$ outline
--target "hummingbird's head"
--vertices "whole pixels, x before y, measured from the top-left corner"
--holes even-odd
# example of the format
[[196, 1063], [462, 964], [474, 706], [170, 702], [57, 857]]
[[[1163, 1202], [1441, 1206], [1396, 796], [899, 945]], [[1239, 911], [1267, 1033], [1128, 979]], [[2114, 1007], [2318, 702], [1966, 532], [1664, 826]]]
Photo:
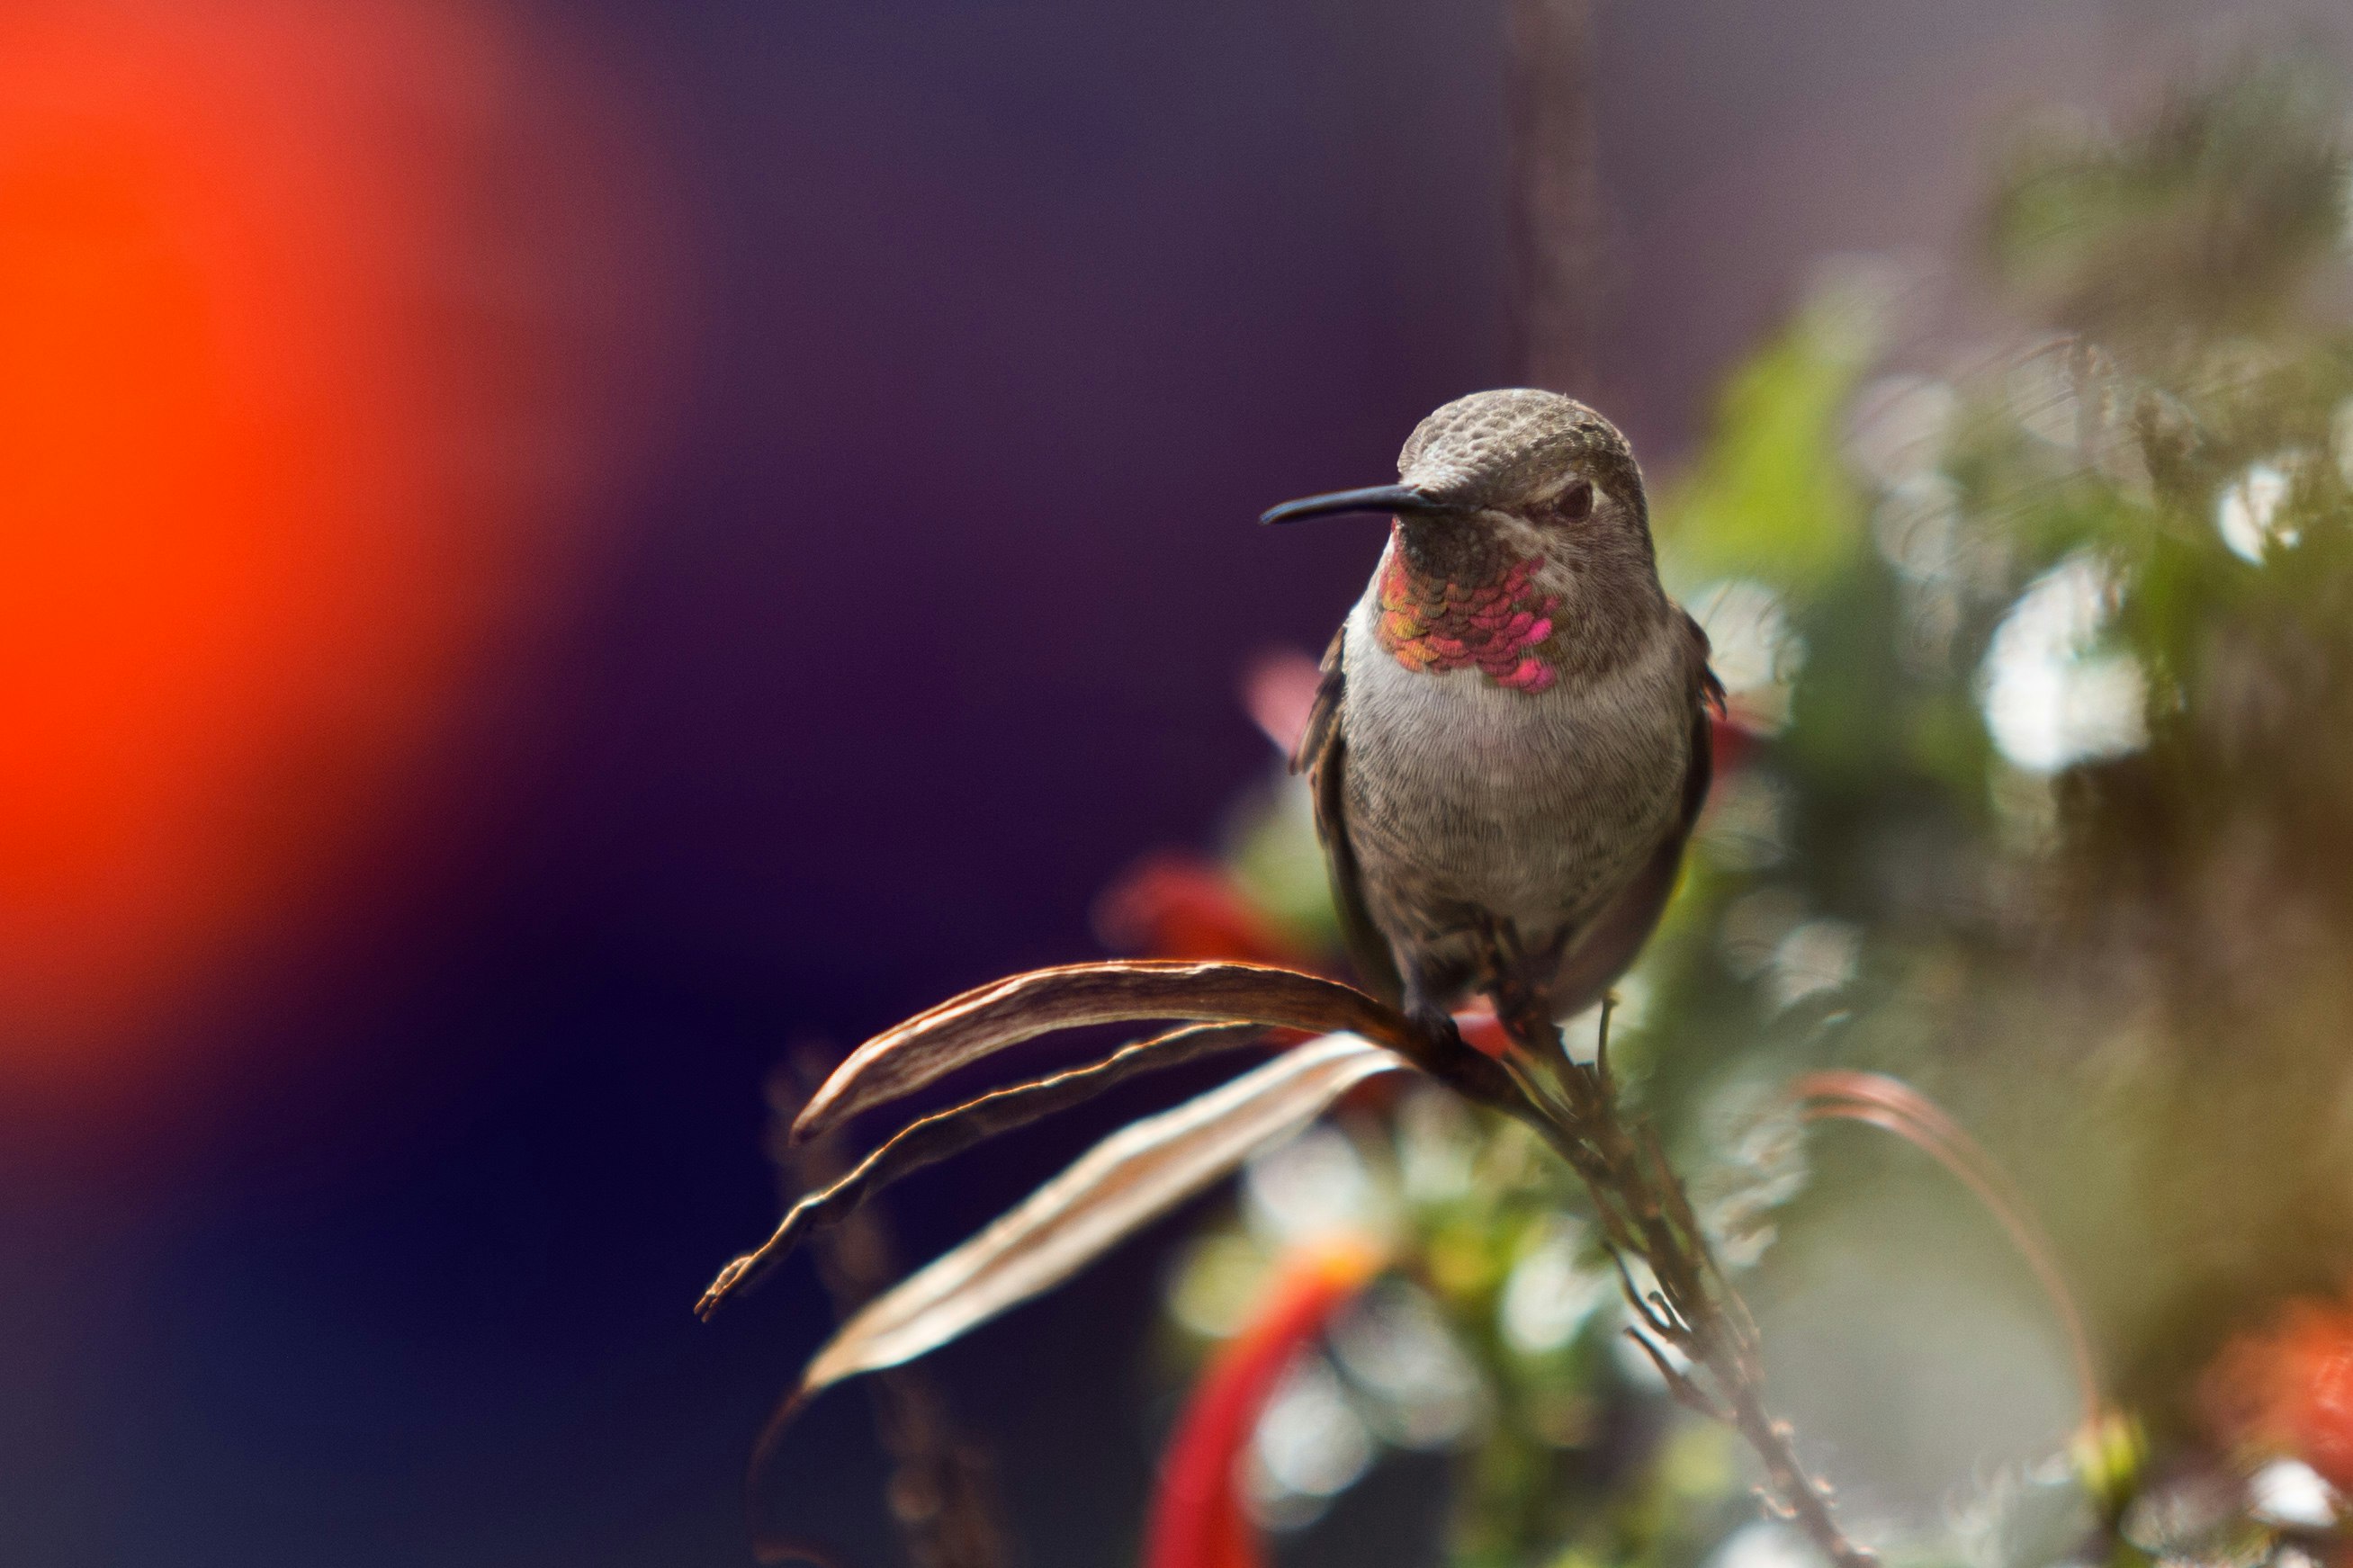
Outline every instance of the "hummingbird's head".
[[1499, 684], [1528, 691], [1546, 690], [1561, 670], [1611, 663], [1653, 630], [1669, 610], [1656, 574], [1641, 476], [1626, 439], [1607, 419], [1576, 399], [1536, 389], [1507, 389], [1473, 394], [1442, 406], [1419, 423], [1400, 453], [1398, 484], [1310, 497], [1271, 509], [1261, 521], [1272, 525], [1346, 513], [1388, 513], [1394, 518], [1391, 543], [1376, 575], [1379, 640], [1408, 668], [1438, 672], [1474, 667]]
[[[1476, 393], [1447, 404], [1422, 420], [1407, 441], [1398, 458], [1399, 484], [1309, 497], [1271, 509], [1261, 520], [1270, 525], [1357, 511], [1395, 515], [1406, 538], [1449, 554], [1477, 543], [1514, 555], [1571, 560], [1634, 552], [1647, 563], [1651, 551], [1642, 481], [1628, 442], [1612, 424], [1582, 402], [1535, 388]], [[1438, 543], [1442, 535], [1459, 541], [1451, 550]]]

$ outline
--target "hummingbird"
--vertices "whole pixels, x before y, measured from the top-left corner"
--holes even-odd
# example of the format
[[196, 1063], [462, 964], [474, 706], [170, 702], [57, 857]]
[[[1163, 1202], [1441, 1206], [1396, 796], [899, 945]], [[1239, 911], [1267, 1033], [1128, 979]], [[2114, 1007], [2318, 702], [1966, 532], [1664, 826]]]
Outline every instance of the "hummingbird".
[[1267, 525], [1361, 512], [1390, 517], [1389, 539], [1366, 588], [1331, 642], [1292, 768], [1306, 773], [1344, 937], [1361, 980], [1439, 1039], [1453, 1037], [1452, 1009], [1472, 992], [1485, 994], [1517, 1037], [1601, 1001], [1658, 924], [1711, 779], [1710, 708], [1724, 711], [1705, 634], [1661, 586], [1641, 474], [1626, 437], [1590, 406], [1546, 390], [1510, 389], [1477, 393], [1440, 406], [1416, 427], [1401, 450], [1397, 484], [1312, 496], [1265, 511]]

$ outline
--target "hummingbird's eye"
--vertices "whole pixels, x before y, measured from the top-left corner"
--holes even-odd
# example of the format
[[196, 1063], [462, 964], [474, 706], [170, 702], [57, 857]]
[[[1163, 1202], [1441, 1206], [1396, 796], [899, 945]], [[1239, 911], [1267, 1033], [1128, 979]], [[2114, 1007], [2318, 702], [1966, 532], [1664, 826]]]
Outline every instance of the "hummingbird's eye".
[[1583, 521], [1591, 514], [1594, 498], [1593, 485], [1581, 479], [1570, 486], [1561, 496], [1557, 503], [1560, 513], [1565, 520], [1572, 522]]

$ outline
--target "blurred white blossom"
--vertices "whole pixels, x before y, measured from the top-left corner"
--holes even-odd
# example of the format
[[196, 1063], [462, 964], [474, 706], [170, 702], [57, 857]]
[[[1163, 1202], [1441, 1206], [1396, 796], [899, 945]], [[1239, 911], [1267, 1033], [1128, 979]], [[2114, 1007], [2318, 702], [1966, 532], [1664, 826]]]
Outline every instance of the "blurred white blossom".
[[1244, 1211], [1251, 1231], [1273, 1246], [1283, 1246], [1341, 1233], [1386, 1235], [1389, 1206], [1352, 1142], [1339, 1130], [1321, 1122], [1252, 1157], [1244, 1170]]
[[2330, 1529], [2337, 1521], [2337, 1499], [2328, 1482], [2308, 1465], [2296, 1459], [2284, 1458], [2264, 1465], [2248, 1479], [2250, 1513], [2259, 1521], [2282, 1527], [2316, 1530]]
[[1825, 1558], [1799, 1531], [1786, 1524], [1767, 1520], [1747, 1523], [1727, 1536], [1708, 1560], [1706, 1568], [1822, 1568]]
[[1565, 1218], [1547, 1225], [1523, 1252], [1507, 1279], [1499, 1303], [1499, 1325], [1505, 1342], [1524, 1354], [1537, 1355], [1558, 1350], [1568, 1343], [1599, 1304], [1609, 1297], [1613, 1285], [1606, 1276], [1580, 1266], [1583, 1228]]
[[1804, 663], [1805, 649], [1778, 595], [1765, 584], [1744, 579], [1729, 579], [1697, 588], [1685, 599], [1711, 642], [1711, 664], [1745, 726], [1770, 733], [1787, 721], [1789, 690]]
[[1891, 487], [1873, 510], [1873, 539], [1883, 558], [1905, 579], [1918, 584], [1936, 584], [1949, 575], [1960, 548], [1960, 499], [1957, 486], [1945, 475], [1931, 473], [1911, 477]]
[[2270, 544], [2292, 546], [2298, 541], [2297, 530], [2281, 521], [2279, 513], [2291, 488], [2289, 472], [2281, 461], [2253, 463], [2223, 490], [2217, 503], [2216, 527], [2228, 548], [2244, 559], [2260, 565]]
[[1842, 987], [1854, 977], [1862, 943], [1860, 930], [1850, 922], [1819, 918], [1804, 922], [1788, 932], [1776, 946], [1769, 965], [1767, 990], [1775, 1005], [1785, 1008], [1807, 997]]
[[1325, 1501], [1363, 1477], [1374, 1458], [1374, 1442], [1329, 1363], [1319, 1354], [1300, 1357], [1287, 1371], [1261, 1414], [1246, 1459], [1245, 1495], [1259, 1523], [1271, 1529], [1295, 1529], [1315, 1519]]
[[1802, 896], [1793, 889], [1769, 885], [1744, 894], [1726, 906], [1719, 921], [1718, 940], [1726, 966], [1737, 977], [1749, 980], [1764, 973], [1771, 963], [1783, 938], [1806, 920], [1806, 907]]
[[2116, 610], [2117, 588], [2114, 573], [2094, 555], [2080, 552], [2034, 581], [2013, 605], [1993, 637], [1980, 676], [1980, 702], [1994, 741], [2010, 763], [2033, 773], [2053, 773], [2082, 760], [2132, 752], [2146, 743], [2146, 679], [2130, 654], [2095, 652], [2101, 633]]
[[1334, 1354], [1353, 1386], [1365, 1396], [1362, 1412], [1382, 1438], [1406, 1447], [1424, 1449], [1450, 1447], [1469, 1434], [1485, 1405], [1485, 1393], [1475, 1367], [1427, 1294], [1403, 1280], [1387, 1280], [1371, 1290], [1335, 1324], [1330, 1337]]
[[1777, 1237], [1776, 1213], [1805, 1188], [1809, 1174], [1803, 1125], [1778, 1083], [1737, 1079], [1720, 1089], [1709, 1109], [1709, 1121], [1716, 1131], [1710, 1142], [1725, 1152], [1693, 1183], [1692, 1192], [1703, 1225], [1715, 1240], [1719, 1259], [1731, 1268], [1746, 1268], [1757, 1261]]

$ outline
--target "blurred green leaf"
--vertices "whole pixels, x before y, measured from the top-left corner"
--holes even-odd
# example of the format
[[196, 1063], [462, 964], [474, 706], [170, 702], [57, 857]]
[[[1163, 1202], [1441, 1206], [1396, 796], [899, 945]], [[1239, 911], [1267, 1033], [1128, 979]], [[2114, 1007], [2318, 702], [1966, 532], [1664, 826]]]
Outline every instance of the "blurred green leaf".
[[1847, 402], [1865, 364], [1871, 334], [1867, 305], [1834, 296], [1819, 300], [1777, 340], [1736, 370], [1719, 399], [1712, 433], [1697, 463], [1662, 489], [1656, 507], [1659, 530], [1678, 574], [1696, 581], [1726, 576], [1752, 577], [1800, 596], [1821, 589], [1859, 545], [1863, 516], [1862, 502], [1839, 455], [1837, 437]]

